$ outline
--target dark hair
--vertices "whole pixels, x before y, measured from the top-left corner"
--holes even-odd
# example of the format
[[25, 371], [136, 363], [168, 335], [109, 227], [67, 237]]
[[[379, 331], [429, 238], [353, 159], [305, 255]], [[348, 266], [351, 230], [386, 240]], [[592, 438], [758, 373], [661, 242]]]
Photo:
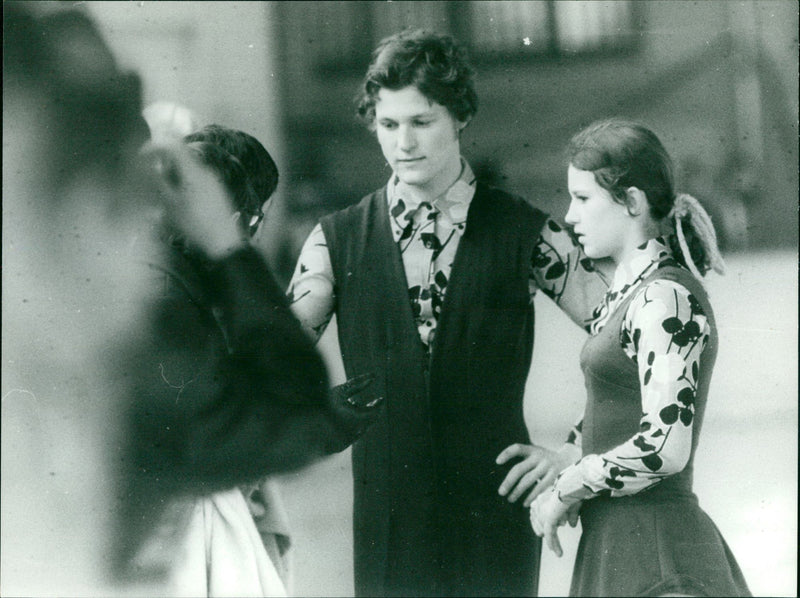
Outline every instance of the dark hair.
[[207, 141], [189, 141], [188, 146], [202, 163], [212, 169], [217, 173], [230, 196], [234, 210], [240, 212], [243, 218], [239, 219], [246, 233], [250, 216], [260, 213], [263, 202], [252, 187], [246, 171], [241, 162], [220, 146]]
[[240, 162], [244, 168], [254, 190], [261, 200], [260, 208], [270, 197], [277, 187], [279, 178], [278, 169], [270, 154], [258, 140], [249, 134], [215, 124], [211, 124], [185, 137], [184, 142], [205, 141], [221, 147]]
[[629, 207], [628, 188], [635, 187], [645, 193], [652, 218], [660, 222], [666, 217], [677, 218], [672, 224], [680, 228], [679, 233], [671, 234], [668, 240], [672, 246], [675, 257], [690, 269], [695, 268], [702, 276], [709, 268], [722, 269], [722, 261], [716, 246], [716, 236], [708, 216], [696, 200], [684, 203], [678, 215], [675, 209], [676, 200], [672, 160], [661, 142], [654, 132], [639, 123], [620, 119], [608, 119], [593, 123], [575, 135], [570, 141], [567, 151], [569, 163], [577, 169], [593, 172], [595, 179], [599, 186], [607, 190], [616, 202]]
[[658, 138], [652, 131], [637, 123], [622, 120], [610, 119], [593, 123], [575, 135], [568, 145], [568, 160], [575, 168], [593, 172], [597, 183], [611, 194], [615, 201], [624, 205], [628, 205], [627, 188], [635, 187], [645, 192], [653, 219], [659, 220], [667, 216], [673, 205], [675, 197], [672, 160]]
[[129, 157], [147, 140], [149, 133], [142, 115], [141, 83], [137, 75], [119, 69], [111, 52], [91, 18], [81, 11], [70, 9], [60, 10], [37, 17], [20, 2], [3, 2], [3, 82], [30, 88], [41, 94], [41, 106], [53, 115], [54, 137], [62, 142], [55, 142], [51, 162], [47, 164], [55, 184], [59, 185], [86, 166], [95, 165], [111, 171], [124, 167]]
[[468, 61], [466, 50], [450, 36], [421, 30], [406, 30], [381, 40], [375, 51], [357, 99], [357, 113], [370, 126], [374, 125], [375, 105], [380, 88], [398, 90], [413, 85], [427, 98], [444, 106], [455, 119], [467, 123], [477, 111], [478, 101], [473, 82], [474, 71]]

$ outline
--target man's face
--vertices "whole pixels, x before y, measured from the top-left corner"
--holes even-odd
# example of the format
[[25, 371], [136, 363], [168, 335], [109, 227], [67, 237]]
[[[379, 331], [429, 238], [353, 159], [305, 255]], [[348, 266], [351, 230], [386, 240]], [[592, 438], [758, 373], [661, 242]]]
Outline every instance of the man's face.
[[461, 170], [459, 131], [465, 124], [456, 120], [444, 106], [428, 99], [414, 85], [398, 90], [380, 89], [375, 106], [375, 123], [377, 135], [384, 156], [394, 172], [403, 183], [416, 187], [425, 192], [442, 193], [458, 176]]

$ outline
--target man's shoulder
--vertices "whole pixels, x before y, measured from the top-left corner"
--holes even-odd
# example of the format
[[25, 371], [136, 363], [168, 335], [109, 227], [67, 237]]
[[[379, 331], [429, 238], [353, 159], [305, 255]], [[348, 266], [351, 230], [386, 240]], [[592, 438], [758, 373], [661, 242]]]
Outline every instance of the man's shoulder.
[[372, 211], [379, 201], [386, 201], [386, 193], [385, 186], [370, 193], [363, 197], [358, 201], [348, 206], [332, 212], [321, 218], [320, 223], [324, 229], [332, 224], [342, 222], [346, 222], [364, 217], [364, 215]]
[[476, 188], [476, 195], [484, 195], [497, 205], [503, 205], [511, 209], [537, 216], [545, 218], [549, 216], [546, 212], [537, 207], [534, 203], [520, 195], [495, 187], [478, 182]]
[[542, 227], [550, 215], [537, 207], [530, 201], [520, 195], [483, 184], [479, 182], [476, 188], [476, 198], [482, 198], [486, 201], [487, 205], [491, 205], [491, 211], [495, 214], [504, 214], [513, 221], [530, 221], [537, 228]]

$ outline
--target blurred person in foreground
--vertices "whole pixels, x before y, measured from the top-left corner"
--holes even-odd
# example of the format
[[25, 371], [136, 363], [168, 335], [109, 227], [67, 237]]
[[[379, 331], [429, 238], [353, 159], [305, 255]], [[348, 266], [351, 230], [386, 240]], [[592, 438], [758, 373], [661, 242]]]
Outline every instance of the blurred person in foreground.
[[[182, 556], [169, 550], [188, 545], [180, 534], [160, 535], [163, 530], [183, 530], [169, 521], [171, 515], [185, 522], [180, 497], [204, 496], [259, 479], [265, 474], [293, 469], [334, 450], [344, 448], [370, 411], [348, 396], [360, 388], [356, 382], [330, 395], [322, 361], [292, 315], [262, 260], [247, 248], [247, 227], [236, 218], [223, 180], [200, 164], [185, 145], [153, 148], [138, 160], [135, 153], [147, 138], [138, 77], [120, 72], [106, 44], [85, 12], [60, 8], [38, 18], [29, 4], [4, 3], [3, 317], [2, 546], [2, 595], [168, 595], [182, 591], [174, 578]], [[182, 258], [196, 261], [196, 269], [181, 263]], [[165, 269], [173, 284], [165, 288]]]
[[[531, 361], [534, 329], [533, 296], [540, 289], [582, 325], [606, 286], [564, 229], [525, 200], [476, 181], [471, 167], [461, 155], [461, 135], [477, 111], [477, 97], [464, 49], [448, 36], [422, 31], [406, 31], [384, 39], [375, 51], [361, 90], [358, 112], [373, 131], [392, 172], [387, 184], [351, 207], [323, 218], [303, 247], [289, 290], [293, 309], [312, 338], [318, 339], [334, 314], [337, 318], [340, 347], [348, 377], [371, 371], [377, 375], [369, 394], [385, 398], [386, 412], [353, 447], [355, 589], [358, 596], [466, 596], [534, 595], [537, 589], [540, 548], [521, 503], [528, 504], [574, 456], [574, 446], [562, 454], [531, 445], [523, 416], [523, 395]], [[519, 489], [510, 463], [521, 459], [534, 467], [526, 493]]]
[[594, 312], [581, 358], [588, 396], [584, 416], [568, 441], [582, 448], [582, 458], [562, 471], [552, 489], [538, 496], [530, 508], [533, 528], [559, 557], [563, 553], [556, 533], [559, 526], [581, 520], [582, 530], [570, 592], [570, 596], [750, 596], [737, 562], [714, 523], [700, 507], [692, 488], [694, 455], [697, 447], [718, 345], [717, 325], [702, 279], [707, 270], [724, 271], [713, 225], [696, 198], [675, 192], [670, 158], [657, 136], [643, 125], [616, 119], [594, 123], [574, 137], [569, 146], [568, 188], [571, 200], [565, 219], [573, 228], [588, 257], [595, 259], [608, 258], [617, 266], [611, 287]]
[[142, 116], [139, 78], [119, 71], [112, 55], [86, 14], [43, 3], [3, 2], [3, 155], [2, 500], [0, 591], [3, 595], [113, 595], [125, 592], [160, 595], [162, 586], [154, 579], [121, 584], [111, 576], [113, 530], [120, 501], [117, 484], [119, 447], [125, 442], [124, 404], [118, 388], [123, 364], [113, 356], [116, 340], [141, 325], [147, 289], [138, 273], [140, 241], [149, 237], [158, 208], [140, 188], [149, 175], [136, 167], [135, 153], [148, 136]]

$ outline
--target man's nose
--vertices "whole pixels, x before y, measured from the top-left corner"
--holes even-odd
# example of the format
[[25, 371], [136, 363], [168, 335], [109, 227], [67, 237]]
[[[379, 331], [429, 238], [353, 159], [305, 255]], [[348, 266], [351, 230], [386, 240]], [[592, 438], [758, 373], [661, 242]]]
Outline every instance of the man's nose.
[[416, 136], [411, 126], [405, 125], [401, 125], [399, 128], [399, 137], [398, 142], [400, 150], [407, 151], [412, 150], [416, 145]]

